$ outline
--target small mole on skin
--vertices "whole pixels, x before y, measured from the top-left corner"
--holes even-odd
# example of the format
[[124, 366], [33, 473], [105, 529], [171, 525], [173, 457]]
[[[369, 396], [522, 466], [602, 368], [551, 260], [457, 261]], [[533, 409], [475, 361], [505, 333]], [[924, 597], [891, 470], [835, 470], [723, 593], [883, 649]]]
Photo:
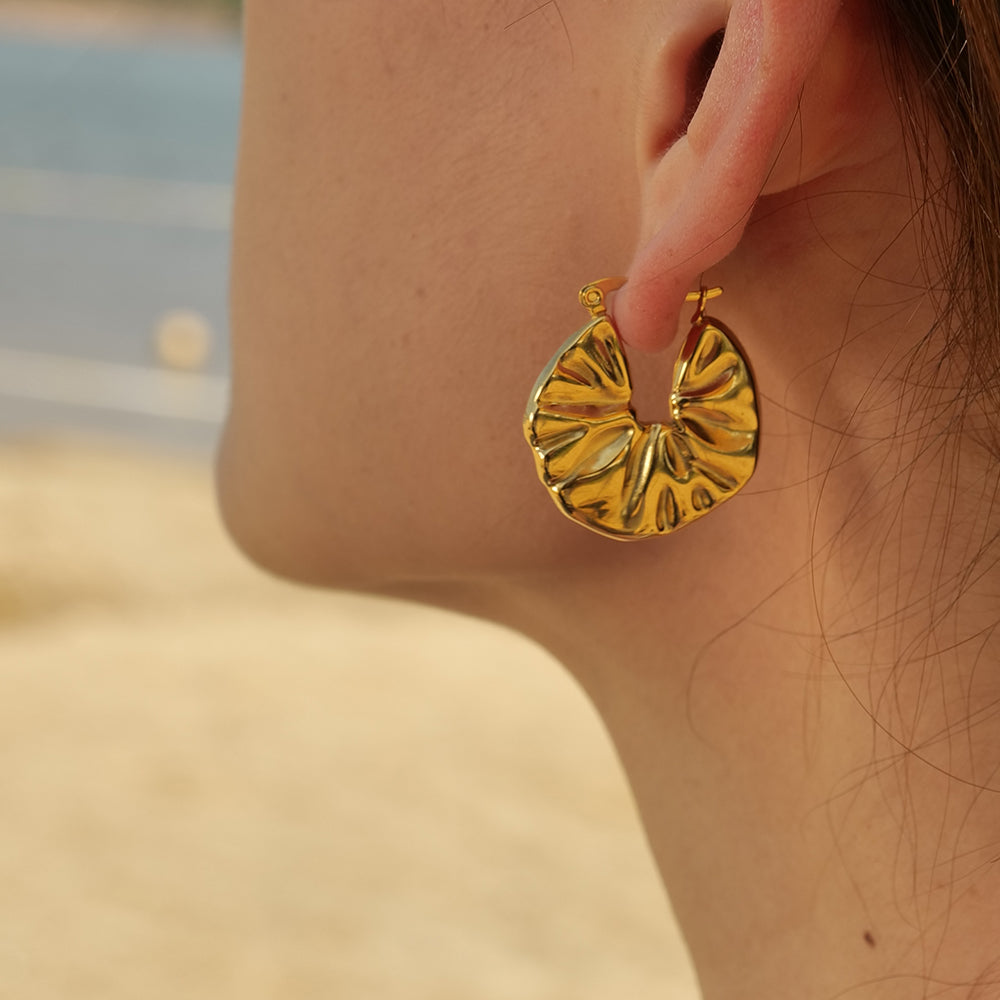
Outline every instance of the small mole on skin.
[[863, 937], [865, 941], [870, 947], [874, 948], [876, 944], [874, 937], [870, 931], [865, 931]]

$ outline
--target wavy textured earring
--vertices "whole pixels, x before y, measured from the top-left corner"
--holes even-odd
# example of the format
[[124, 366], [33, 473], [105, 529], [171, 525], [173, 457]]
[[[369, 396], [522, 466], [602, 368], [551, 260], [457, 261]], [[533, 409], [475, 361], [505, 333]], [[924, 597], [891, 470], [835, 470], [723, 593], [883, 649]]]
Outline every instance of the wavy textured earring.
[[594, 531], [623, 541], [666, 534], [704, 515], [738, 491], [750, 479], [756, 463], [758, 426], [754, 386], [749, 368], [724, 324], [704, 314], [705, 303], [723, 290], [702, 288], [686, 297], [697, 304], [689, 332], [674, 368], [670, 424], [641, 425], [631, 406], [632, 388], [628, 366], [615, 328], [605, 309], [605, 294], [621, 286], [625, 279], [603, 279], [582, 288], [579, 301], [591, 312], [591, 321], [563, 345], [538, 379], [531, 394], [524, 418], [524, 434], [534, 453], [538, 474], [557, 506], [570, 518]]

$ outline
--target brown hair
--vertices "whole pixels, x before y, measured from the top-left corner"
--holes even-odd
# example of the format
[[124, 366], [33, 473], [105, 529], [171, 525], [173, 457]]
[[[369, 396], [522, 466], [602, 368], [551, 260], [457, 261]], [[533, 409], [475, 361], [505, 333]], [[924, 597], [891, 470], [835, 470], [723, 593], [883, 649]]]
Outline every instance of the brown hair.
[[[967, 361], [966, 400], [983, 399], [991, 414], [1000, 414], [1000, 4], [995, 0], [877, 0], [884, 32], [884, 49], [896, 74], [902, 118], [917, 160], [915, 164], [928, 253], [928, 279], [940, 295], [941, 319], [949, 333], [949, 344], [962, 351]], [[940, 135], [948, 157], [943, 163], [930, 139]], [[996, 420], [993, 448], [1000, 439], [1000, 419]]]

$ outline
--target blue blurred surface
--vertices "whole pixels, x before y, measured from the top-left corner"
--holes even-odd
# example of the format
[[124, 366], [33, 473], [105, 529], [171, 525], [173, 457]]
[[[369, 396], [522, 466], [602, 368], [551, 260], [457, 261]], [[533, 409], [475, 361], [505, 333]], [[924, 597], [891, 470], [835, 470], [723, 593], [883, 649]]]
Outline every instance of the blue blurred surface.
[[[175, 309], [194, 310], [207, 320], [215, 334], [206, 373], [219, 384], [227, 369], [225, 288], [228, 265], [228, 216], [237, 133], [241, 56], [238, 39], [223, 37], [178, 41], [9, 38], [0, 38], [0, 348], [8, 379], [0, 369], [0, 433], [66, 427], [101, 430], [181, 443], [210, 444], [218, 425], [202, 415], [187, 420], [182, 411], [170, 417], [133, 412], [113, 393], [102, 403], [93, 387], [81, 387], [81, 402], [50, 397], [36, 360], [82, 358], [119, 365], [122, 379], [130, 367], [154, 368], [153, 332], [161, 316]], [[17, 377], [18, 352], [29, 355], [39, 379]]]
[[0, 40], [0, 156], [5, 165], [193, 181], [230, 182], [234, 159], [240, 76], [240, 53], [237, 41], [203, 40], [170, 43], [18, 40]]

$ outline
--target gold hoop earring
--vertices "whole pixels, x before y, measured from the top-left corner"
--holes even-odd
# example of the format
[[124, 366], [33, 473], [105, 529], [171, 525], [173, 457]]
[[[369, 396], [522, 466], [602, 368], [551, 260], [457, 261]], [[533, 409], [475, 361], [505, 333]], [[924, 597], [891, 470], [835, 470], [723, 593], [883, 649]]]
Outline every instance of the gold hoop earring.
[[531, 393], [524, 419], [524, 434], [534, 453], [538, 475], [562, 513], [589, 529], [623, 541], [667, 534], [701, 517], [736, 493], [751, 478], [756, 462], [759, 424], [752, 375], [730, 332], [720, 321], [704, 315], [706, 301], [723, 293], [721, 288], [701, 289], [688, 295], [686, 300], [697, 303], [690, 330], [674, 367], [670, 424], [642, 425], [631, 407], [632, 387], [628, 366], [614, 324], [606, 312], [605, 295], [625, 283], [623, 278], [597, 280], [581, 289], [580, 302], [591, 312], [591, 321], [563, 345], [539, 377]]

